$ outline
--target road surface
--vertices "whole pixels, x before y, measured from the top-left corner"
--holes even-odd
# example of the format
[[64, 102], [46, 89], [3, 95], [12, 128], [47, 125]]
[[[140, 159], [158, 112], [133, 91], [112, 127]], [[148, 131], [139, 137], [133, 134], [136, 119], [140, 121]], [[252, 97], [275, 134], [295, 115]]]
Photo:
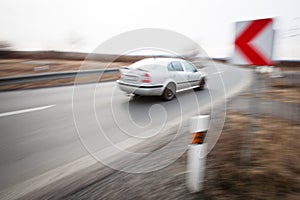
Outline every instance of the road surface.
[[[182, 115], [188, 116], [191, 112], [199, 111], [205, 106], [211, 105], [211, 98], [218, 99], [224, 97], [224, 91], [226, 95], [236, 93], [243, 88], [251, 75], [251, 71], [217, 63], [217, 68], [209, 67], [202, 69], [208, 73], [208, 89], [196, 92], [192, 90], [179, 93], [174, 101], [164, 102], [160, 98], [144, 97], [130, 98], [116, 88], [116, 82], [111, 82], [73, 86], [5, 92], [0, 93], [0, 125], [1, 129], [0, 152], [0, 192], [12, 188], [16, 185], [41, 175], [49, 171], [72, 162], [89, 154], [89, 152], [99, 151], [106, 148], [110, 145], [104, 137], [108, 137], [110, 141], [117, 144], [131, 137], [142, 140], [155, 134], [169, 121], [179, 120]], [[147, 132], [143, 130], [152, 130]], [[122, 135], [119, 130], [123, 131]]]

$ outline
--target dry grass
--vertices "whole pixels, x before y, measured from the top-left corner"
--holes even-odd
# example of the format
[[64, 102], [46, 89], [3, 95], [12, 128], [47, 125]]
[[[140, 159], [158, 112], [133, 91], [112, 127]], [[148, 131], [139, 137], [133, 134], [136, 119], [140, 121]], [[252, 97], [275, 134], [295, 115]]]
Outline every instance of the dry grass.
[[300, 87], [298, 87], [287, 82], [283, 81], [275, 80], [273, 80], [269, 82], [269, 84], [271, 87], [271, 89], [268, 89], [263, 93], [258, 96], [260, 98], [274, 101], [278, 101], [286, 103], [291, 103], [300, 104]]
[[241, 161], [243, 149], [243, 144], [246, 138], [250, 139], [246, 136], [247, 116], [236, 112], [229, 112], [223, 133], [217, 145], [208, 157], [208, 167], [207, 182], [205, 192], [214, 199], [300, 199], [300, 134], [300, 126], [287, 121], [263, 117], [260, 117], [255, 120], [255, 132], [250, 143], [252, 148], [252, 161], [246, 165]]
[[282, 71], [300, 71], [300, 62], [298, 61], [282, 61], [275, 63], [275, 67], [279, 67]]
[[[14, 84], [4, 85], [0, 86], [0, 91], [10, 90], [25, 89], [31, 89], [47, 87], [61, 86], [68, 85], [74, 85], [75, 81], [75, 77], [73, 78], [67, 78], [48, 80], [30, 83], [24, 83]], [[100, 81], [116, 80], [117, 78], [117, 74], [103, 74], [100, 79], [98, 75], [96, 76], [91, 75], [91, 76], [78, 77], [76, 80], [76, 84], [93, 83], [102, 82]]]
[[[0, 77], [16, 76], [33, 74], [55, 72], [75, 71], [82, 70], [102, 69], [109, 68], [116, 68], [125, 65], [131, 64], [131, 62], [114, 62], [112, 63], [96, 61], [88, 61], [84, 62], [76, 60], [40, 60], [18, 59], [0, 59]], [[0, 91], [10, 90], [39, 88], [48, 87], [70, 85], [74, 84], [75, 77], [73, 78], [65, 78], [26, 83], [3, 85], [0, 86]], [[117, 74], [104, 74], [99, 81], [99, 76], [93, 76], [93, 75], [77, 78], [76, 83], [93, 83], [102, 81], [113, 80], [117, 80]]]
[[266, 100], [272, 101], [276, 101], [286, 103], [300, 104], [300, 87], [297, 86], [282, 80], [272, 80], [268, 82], [269, 87], [271, 88], [266, 88], [262, 93], [255, 95], [249, 94], [251, 93], [247, 93], [240, 95], [243, 97], [254, 97]]
[[[108, 68], [113, 68], [118, 67], [124, 65], [128, 65], [131, 63], [123, 62], [112, 62], [114, 63], [95, 61], [89, 61], [85, 62], [76, 60], [45, 60], [13, 59], [0, 59], [0, 77], [14, 76], [34, 74], [40, 73], [53, 72], [76, 71], [80, 69], [81, 70], [101, 69]], [[42, 67], [46, 67], [43, 69], [38, 69]]]

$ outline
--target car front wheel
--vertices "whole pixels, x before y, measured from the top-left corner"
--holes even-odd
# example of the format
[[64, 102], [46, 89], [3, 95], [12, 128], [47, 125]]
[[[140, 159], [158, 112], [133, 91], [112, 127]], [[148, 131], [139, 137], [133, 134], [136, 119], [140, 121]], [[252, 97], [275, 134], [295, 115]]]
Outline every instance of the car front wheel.
[[204, 90], [205, 88], [206, 83], [206, 79], [204, 78], [202, 78], [199, 84], [199, 87], [195, 88], [197, 90]]

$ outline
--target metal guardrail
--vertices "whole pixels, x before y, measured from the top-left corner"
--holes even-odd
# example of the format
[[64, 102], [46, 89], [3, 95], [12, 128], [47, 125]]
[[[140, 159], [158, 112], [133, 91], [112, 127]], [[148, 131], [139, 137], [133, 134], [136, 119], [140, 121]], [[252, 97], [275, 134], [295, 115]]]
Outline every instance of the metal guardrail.
[[16, 76], [4, 77], [0, 78], [0, 85], [5, 85], [23, 83], [28, 83], [41, 81], [65, 78], [70, 78], [78, 76], [86, 76], [95, 75], [108, 74], [112, 74], [117, 73], [119, 69], [117, 68], [110, 68], [108, 69], [89, 70], [79, 71], [59, 72], [45, 73], [35, 74], [20, 76]]

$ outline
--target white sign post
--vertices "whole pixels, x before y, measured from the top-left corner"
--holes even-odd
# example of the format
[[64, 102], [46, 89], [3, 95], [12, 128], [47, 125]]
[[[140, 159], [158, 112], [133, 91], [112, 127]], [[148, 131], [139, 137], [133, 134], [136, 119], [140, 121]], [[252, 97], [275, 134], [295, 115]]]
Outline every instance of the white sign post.
[[[272, 66], [273, 64], [272, 57], [273, 53], [274, 39], [275, 32], [273, 28], [273, 18], [267, 18], [263, 19], [259, 19], [247, 21], [241, 21], [237, 22], [235, 27], [236, 37], [234, 43], [234, 53], [231, 62], [238, 65], [249, 65], [255, 67], [254, 71], [272, 71], [274, 67], [264, 67], [267, 66]], [[252, 114], [250, 114], [248, 128], [248, 137], [245, 141], [241, 156], [244, 163], [248, 164], [251, 159], [251, 149], [252, 143], [251, 143], [254, 131], [253, 123], [256, 117], [255, 112]], [[253, 85], [250, 90], [251, 96], [255, 96], [260, 88], [261, 77], [253, 73]], [[250, 111], [258, 109], [257, 108], [253, 97], [250, 101], [249, 108], [252, 110]]]
[[210, 116], [208, 115], [202, 115], [191, 118], [190, 125], [190, 130], [193, 134], [191, 142], [187, 154], [187, 186], [188, 190], [192, 193], [199, 192], [203, 189], [203, 185], [205, 173], [206, 158], [207, 150], [207, 144], [203, 142], [209, 126]]

